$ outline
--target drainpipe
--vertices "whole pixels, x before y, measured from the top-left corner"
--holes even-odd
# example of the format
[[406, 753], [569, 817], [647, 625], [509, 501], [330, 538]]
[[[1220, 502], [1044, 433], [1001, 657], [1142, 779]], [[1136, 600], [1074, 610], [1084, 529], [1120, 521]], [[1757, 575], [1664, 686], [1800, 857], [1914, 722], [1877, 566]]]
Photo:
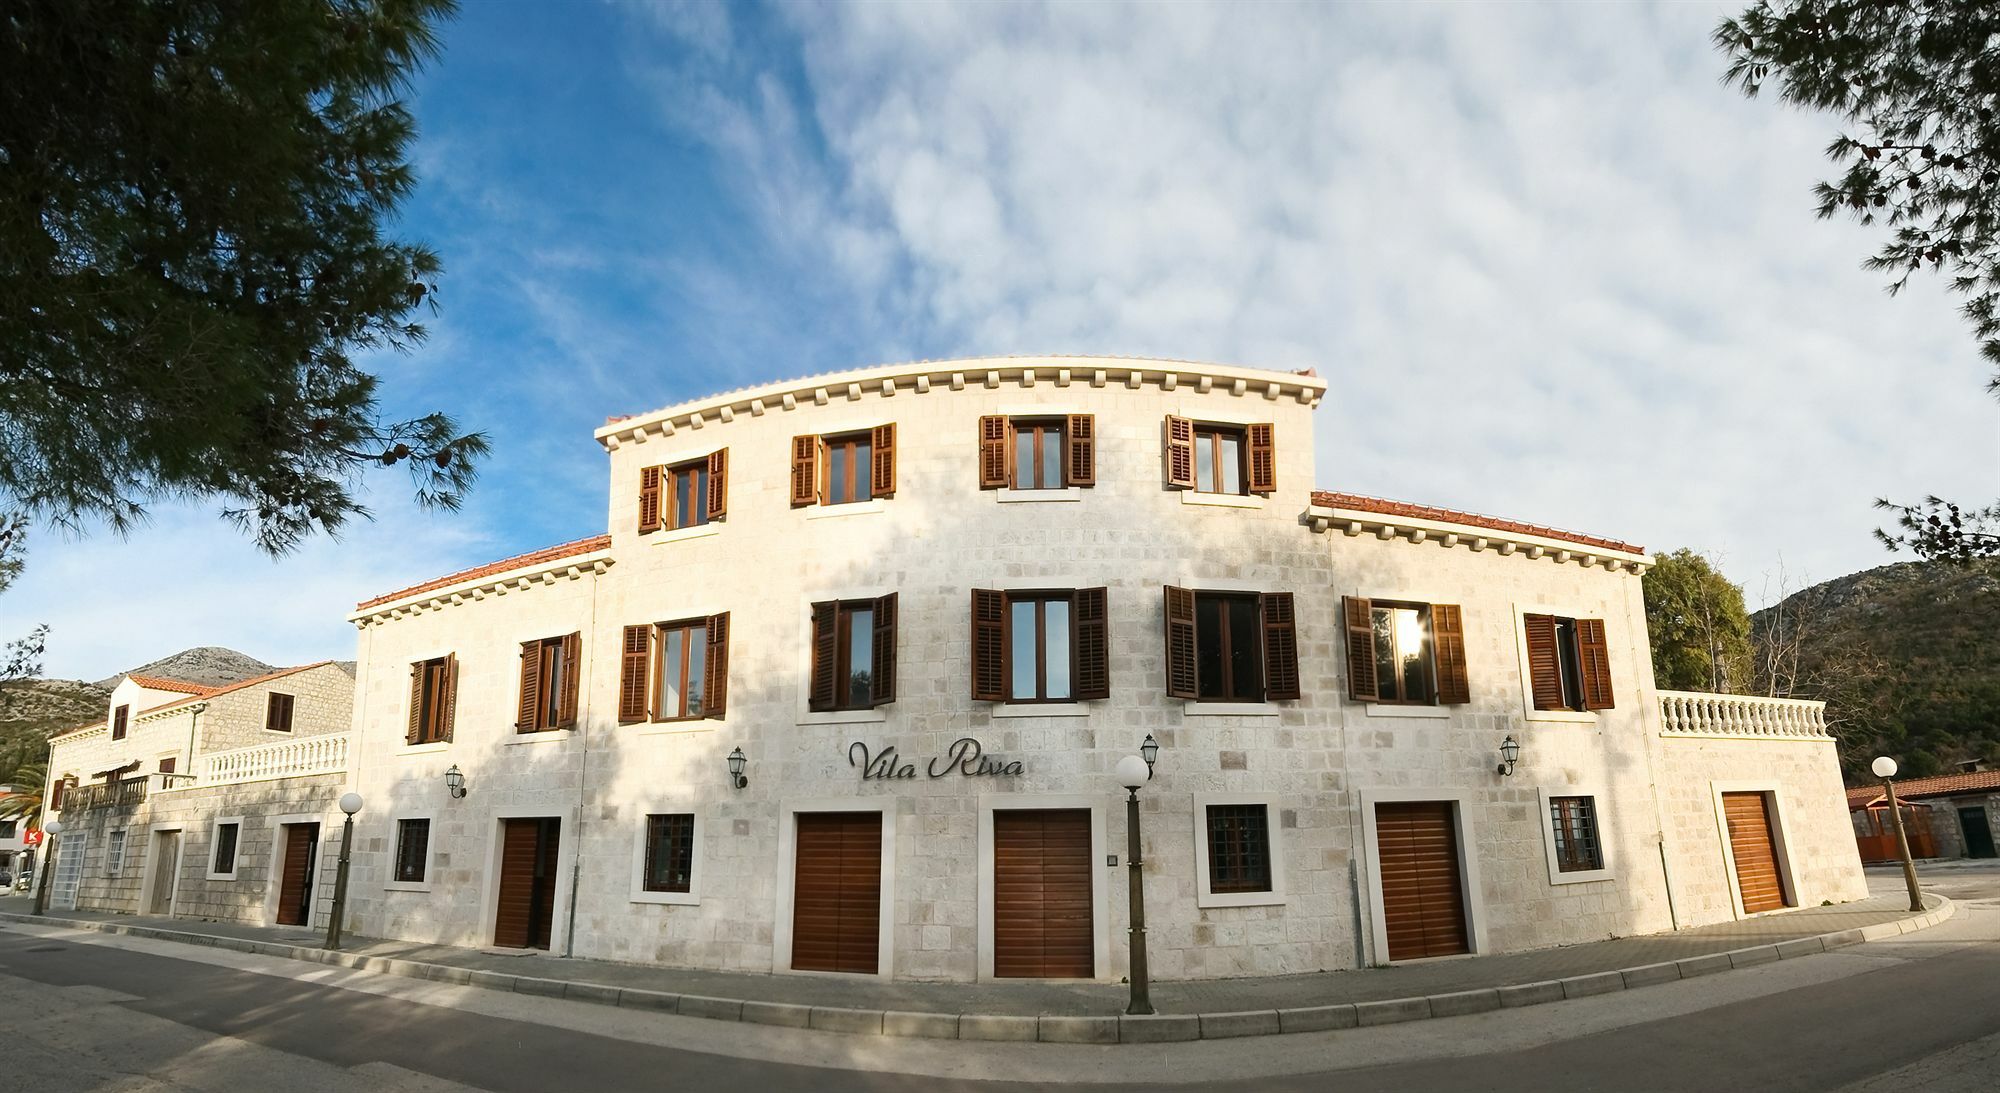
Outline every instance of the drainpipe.
[[[579, 775], [576, 830], [573, 842], [570, 894], [562, 957], [569, 958], [573, 956], [584, 842], [585, 813], [589, 783], [589, 720], [584, 715], [589, 706], [587, 699], [589, 675], [584, 670], [585, 664], [578, 667], [581, 680], [577, 726], [582, 752]], [[596, 624], [598, 599], [601, 589], [602, 572], [593, 572], [588, 634], [593, 638], [589, 646], [594, 649], [598, 632]], [[579, 642], [579, 656], [590, 662]]]
[[[196, 774], [196, 764], [197, 728], [199, 716], [206, 710], [207, 703], [203, 701], [194, 704], [190, 709], [190, 726], [187, 753], [189, 765], [185, 772], [175, 772], [191, 775]], [[162, 788], [167, 788], [163, 783]]]

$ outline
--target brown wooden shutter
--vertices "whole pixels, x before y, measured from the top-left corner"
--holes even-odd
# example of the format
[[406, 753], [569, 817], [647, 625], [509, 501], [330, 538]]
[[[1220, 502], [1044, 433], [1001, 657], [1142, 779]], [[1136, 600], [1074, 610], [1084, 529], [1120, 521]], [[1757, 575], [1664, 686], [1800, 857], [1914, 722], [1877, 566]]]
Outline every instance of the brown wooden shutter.
[[812, 604], [812, 666], [809, 699], [809, 708], [815, 710], [832, 710], [836, 701], [836, 685], [838, 638], [838, 602], [827, 601]]
[[1785, 907], [1790, 901], [1776, 860], [1768, 800], [1762, 792], [1721, 794], [1742, 907], [1746, 915]]
[[1064, 482], [1066, 486], [1083, 487], [1095, 486], [1095, 427], [1093, 414], [1074, 414], [1067, 417], [1065, 434]]
[[650, 700], [649, 673], [651, 658], [652, 625], [629, 625], [623, 628], [621, 650], [621, 669], [619, 695], [619, 723], [630, 723], [648, 720], [650, 713]]
[[662, 526], [662, 492], [663, 468], [658, 466], [642, 467], [639, 501], [638, 530], [643, 533], [659, 530]]
[[1275, 492], [1275, 462], [1274, 425], [1270, 423], [1255, 423], [1247, 426], [1248, 492], [1259, 494], [1270, 494]]
[[521, 642], [519, 686], [516, 729], [523, 732], [536, 730], [543, 685], [541, 677], [542, 651], [542, 641]]
[[1175, 488], [1192, 489], [1195, 485], [1193, 425], [1189, 419], [1167, 415], [1163, 426], [1167, 486]]
[[1265, 679], [1265, 696], [1267, 700], [1295, 700], [1301, 698], [1301, 690], [1293, 593], [1277, 592], [1261, 594]]
[[411, 681], [406, 743], [412, 745], [417, 744], [421, 737], [422, 727], [422, 715], [426, 662], [421, 661], [411, 664]]
[[1078, 700], [1104, 699], [1109, 697], [1108, 594], [1105, 587], [1077, 589], [1074, 594], [1075, 695]]
[[706, 650], [703, 702], [704, 718], [721, 719], [726, 715], [728, 672], [728, 648], [729, 612], [725, 612], [705, 618]]
[[1164, 589], [1165, 628], [1166, 690], [1170, 697], [1189, 699], [1199, 698], [1199, 681], [1196, 647], [1195, 599], [1192, 590], [1167, 585]]
[[1379, 700], [1379, 682], [1374, 646], [1371, 599], [1363, 597], [1343, 597], [1344, 627], [1346, 635], [1349, 696], [1351, 700], [1373, 702]]
[[1565, 709], [1556, 642], [1555, 618], [1540, 614], [1524, 614], [1523, 618], [1530, 684], [1535, 710]]
[[708, 476], [707, 518], [711, 520], [723, 519], [726, 515], [727, 489], [727, 449], [723, 448], [709, 455], [707, 464]]
[[1577, 619], [1576, 623], [1579, 651], [1579, 674], [1582, 686], [1583, 707], [1588, 710], [1612, 709], [1614, 704], [1604, 625], [1601, 619]]
[[1443, 705], [1468, 704], [1470, 700], [1469, 678], [1462, 627], [1462, 611], [1459, 605], [1433, 604], [1430, 609], [1434, 657], [1437, 676], [1438, 702]]
[[974, 701], [1001, 702], [1007, 699], [1006, 674], [1006, 631], [1007, 609], [1005, 592], [974, 588], [971, 593], [971, 690]]
[[889, 497], [896, 492], [896, 425], [892, 423], [875, 427], [872, 432], [871, 443], [871, 474], [870, 493], [872, 497]]
[[558, 714], [558, 728], [573, 728], [577, 722], [580, 685], [581, 663], [581, 635], [579, 631], [564, 637], [561, 646], [564, 665]]
[[458, 678], [458, 667], [455, 654], [448, 654], [445, 659], [442, 692], [442, 712], [440, 722], [440, 739], [447, 742], [453, 740], [455, 723], [455, 703]]
[[796, 436], [792, 442], [792, 465], [790, 483], [790, 504], [795, 507], [814, 504], [818, 499], [819, 488], [818, 479], [819, 452], [821, 443], [818, 436]]
[[985, 415], [980, 418], [979, 431], [979, 480], [981, 489], [1003, 488], [1008, 485], [1011, 463], [1012, 431], [1009, 419], [1002, 415]]
[[895, 592], [875, 599], [873, 609], [871, 705], [878, 706], [893, 702], [896, 696], [896, 642], [898, 598]]

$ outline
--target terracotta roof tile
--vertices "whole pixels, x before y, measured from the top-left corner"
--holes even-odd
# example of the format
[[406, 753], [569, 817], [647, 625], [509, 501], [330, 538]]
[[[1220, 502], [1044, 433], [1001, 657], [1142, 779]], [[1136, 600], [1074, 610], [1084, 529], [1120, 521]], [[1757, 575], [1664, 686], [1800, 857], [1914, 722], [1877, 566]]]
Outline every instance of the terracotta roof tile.
[[[1937, 776], [1896, 781], [1897, 796], [1904, 800], [1940, 797], [1984, 790], [2000, 791], [2000, 770], [1993, 770]], [[1879, 786], [1866, 786], [1847, 790], [1848, 808], [1855, 809], [1872, 805], [1884, 796]]]
[[611, 541], [610, 535], [598, 535], [519, 555], [443, 576], [358, 603], [357, 610], [363, 610], [409, 596], [486, 576], [493, 575], [607, 548]]
[[334, 663], [331, 659], [304, 665], [280, 669], [266, 674], [219, 687], [205, 688], [203, 693], [165, 703], [139, 712], [142, 716], [151, 714], [230, 693], [239, 690], [300, 672]]
[[159, 677], [132, 674], [125, 677], [147, 689], [177, 692], [196, 695], [206, 694], [216, 689], [210, 686]]
[[1555, 528], [1462, 511], [1332, 491], [1313, 491], [1312, 498], [1313, 505], [1467, 525], [1500, 531], [1544, 537], [1607, 550], [1644, 554], [1643, 546]]

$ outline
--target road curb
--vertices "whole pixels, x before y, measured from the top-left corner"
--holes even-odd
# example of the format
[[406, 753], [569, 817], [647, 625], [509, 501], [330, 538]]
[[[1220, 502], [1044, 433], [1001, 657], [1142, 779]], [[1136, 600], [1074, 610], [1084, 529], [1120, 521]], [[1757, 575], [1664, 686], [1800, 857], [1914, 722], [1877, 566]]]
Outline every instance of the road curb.
[[1957, 913], [1953, 900], [1932, 894], [1937, 903], [1925, 913], [1872, 926], [1556, 980], [1404, 998], [1294, 1008], [1206, 1014], [1113, 1015], [987, 1015], [853, 1009], [717, 998], [467, 969], [461, 967], [155, 927], [0, 912], [0, 921], [73, 928], [216, 948], [458, 985], [715, 1020], [818, 1029], [849, 1034], [944, 1039], [1109, 1044], [1151, 1043], [1278, 1035], [1425, 1020], [1549, 1003], [1664, 983], [1720, 971], [1831, 952], [1868, 941], [1884, 940], [1936, 926]]

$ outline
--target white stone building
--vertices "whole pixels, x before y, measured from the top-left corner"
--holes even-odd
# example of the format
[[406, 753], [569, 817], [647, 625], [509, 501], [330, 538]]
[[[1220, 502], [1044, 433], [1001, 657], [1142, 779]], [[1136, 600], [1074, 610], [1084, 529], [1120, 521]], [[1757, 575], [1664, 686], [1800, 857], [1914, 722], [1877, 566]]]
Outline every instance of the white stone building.
[[1152, 737], [1158, 774], [1141, 792], [1152, 971], [1164, 979], [1283, 973], [1559, 945], [1865, 896], [1835, 758], [1816, 705], [1656, 692], [1647, 649], [1636, 546], [1480, 516], [1313, 490], [1312, 427], [1326, 384], [1313, 375], [1131, 358], [1002, 358], [877, 367], [756, 387], [611, 422], [595, 434], [609, 455], [608, 533], [456, 574], [360, 604], [353, 781], [362, 796], [348, 925], [359, 933], [433, 942], [541, 946], [578, 956], [742, 971], [825, 972], [961, 981], [1017, 976], [1116, 979], [1126, 973], [1123, 799], [1109, 771]]
[[342, 815], [335, 803], [347, 778], [354, 681], [347, 667], [323, 661], [217, 687], [130, 674], [113, 687], [106, 719], [51, 738], [49, 811], [61, 821], [49, 902], [55, 908], [101, 910], [265, 924], [324, 925], [332, 894], [330, 880]]

